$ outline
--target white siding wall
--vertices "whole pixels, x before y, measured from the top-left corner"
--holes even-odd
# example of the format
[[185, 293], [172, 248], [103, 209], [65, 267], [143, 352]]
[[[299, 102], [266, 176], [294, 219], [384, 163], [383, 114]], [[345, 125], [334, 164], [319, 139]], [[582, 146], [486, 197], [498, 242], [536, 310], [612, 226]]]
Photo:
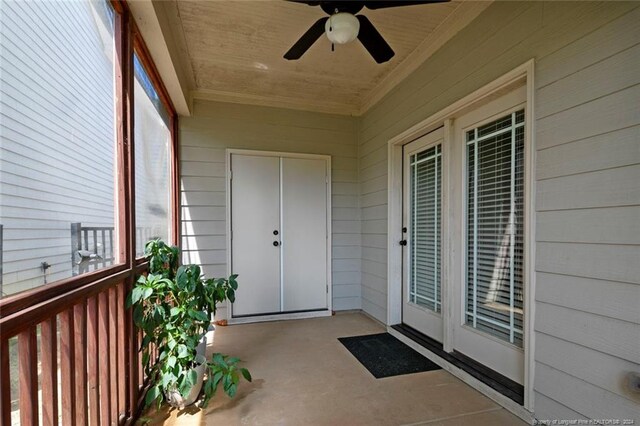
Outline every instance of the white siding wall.
[[386, 321], [387, 140], [530, 59], [535, 57], [535, 134], [537, 155], [536, 234], [537, 262], [536, 266], [536, 418], [638, 418], [640, 398], [624, 388], [624, 373], [640, 369], [640, 177], [640, 4], [631, 2], [505, 2], [495, 3], [361, 118], [359, 125], [359, 161], [362, 226], [362, 309], [382, 321]]
[[86, 2], [1, 2], [0, 49], [0, 223], [4, 226], [3, 271], [4, 293], [12, 293], [44, 284], [41, 262], [52, 264], [46, 275], [49, 282], [71, 276], [71, 252], [70, 223], [81, 222], [87, 226], [113, 226], [113, 160], [113, 66], [108, 44], [111, 37], [104, 28], [105, 23]]
[[[332, 209], [333, 245], [332, 250], [333, 310], [360, 309], [360, 212], [358, 204], [357, 150], [355, 120], [349, 117], [272, 108], [200, 101], [195, 101], [193, 116], [180, 118], [182, 224], [184, 261], [202, 264], [207, 276], [221, 277], [227, 275], [226, 254], [226, 239], [225, 148], [234, 148], [332, 155]], [[242, 286], [242, 276], [238, 283]]]

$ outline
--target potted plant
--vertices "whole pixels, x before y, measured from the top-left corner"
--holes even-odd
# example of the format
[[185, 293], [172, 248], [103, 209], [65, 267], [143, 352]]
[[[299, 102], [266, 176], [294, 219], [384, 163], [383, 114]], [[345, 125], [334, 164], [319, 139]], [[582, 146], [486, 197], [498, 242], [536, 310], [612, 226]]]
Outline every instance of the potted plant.
[[[202, 387], [204, 391], [203, 407], [207, 403], [221, 383], [225, 392], [232, 398], [235, 394], [241, 376], [251, 382], [251, 376], [247, 369], [238, 367], [239, 359], [216, 353], [208, 361], [205, 357], [206, 334], [218, 303], [228, 299], [233, 302], [237, 287], [236, 274], [228, 278], [204, 279], [198, 265], [179, 265], [179, 249], [158, 239], [147, 242], [144, 253], [149, 258], [149, 273], [140, 277], [127, 298], [127, 307], [133, 307], [133, 322], [144, 332], [141, 344], [142, 360], [150, 385], [145, 398], [146, 407], [156, 402], [158, 406], [166, 399], [171, 405], [181, 408], [196, 401]], [[150, 359], [151, 347], [156, 347], [157, 359]], [[204, 380], [205, 372], [208, 377]]]

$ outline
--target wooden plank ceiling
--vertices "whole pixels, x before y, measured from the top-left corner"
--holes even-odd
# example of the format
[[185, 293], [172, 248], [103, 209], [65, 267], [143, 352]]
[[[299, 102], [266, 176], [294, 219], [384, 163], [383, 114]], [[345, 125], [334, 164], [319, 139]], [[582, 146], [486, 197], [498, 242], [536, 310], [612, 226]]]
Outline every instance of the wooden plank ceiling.
[[316, 20], [326, 15], [320, 8], [286, 1], [197, 1], [173, 0], [164, 4], [174, 40], [182, 44], [184, 66], [193, 77], [192, 97], [196, 98], [278, 106], [348, 114], [361, 113], [391, 88], [402, 71], [406, 73], [418, 65], [411, 62], [424, 61], [424, 51], [429, 49], [428, 42], [443, 44], [443, 34], [450, 38], [455, 32], [455, 26], [465, 25], [480, 12], [467, 10], [474, 2], [455, 1], [429, 5], [419, 5], [377, 10], [363, 9], [360, 13], [366, 15], [395, 51], [395, 56], [387, 63], [378, 65], [358, 41], [345, 45], [338, 45], [332, 53], [330, 41], [324, 35], [297, 61], [284, 60], [283, 55]]

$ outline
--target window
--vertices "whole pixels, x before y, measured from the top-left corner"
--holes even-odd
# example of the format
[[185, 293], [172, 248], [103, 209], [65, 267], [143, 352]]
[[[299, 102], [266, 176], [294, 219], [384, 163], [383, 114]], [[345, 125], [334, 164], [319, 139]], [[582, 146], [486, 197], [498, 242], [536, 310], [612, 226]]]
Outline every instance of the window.
[[135, 172], [136, 256], [143, 255], [145, 243], [150, 239], [159, 238], [169, 242], [171, 219], [171, 189], [170, 180], [171, 130], [171, 119], [137, 53], [134, 57], [135, 80], [134, 85], [134, 110]]
[[114, 12], [108, 2], [96, 0], [79, 2], [3, 2], [0, 17], [0, 49], [2, 56], [0, 63], [0, 223], [2, 271], [0, 285], [3, 296], [112, 265], [117, 246], [114, 216], [115, 207], [114, 42]]
[[411, 156], [410, 163], [410, 182], [411, 234], [411, 287], [409, 293], [410, 301], [433, 311], [441, 312], [441, 293], [440, 285], [441, 267], [440, 263], [441, 251], [441, 187], [442, 178], [441, 173], [441, 144]]
[[467, 184], [467, 208], [466, 212], [467, 242], [466, 258], [467, 266], [466, 289], [466, 323], [474, 327], [522, 348], [523, 325], [524, 191], [524, 110], [521, 110], [466, 132]]

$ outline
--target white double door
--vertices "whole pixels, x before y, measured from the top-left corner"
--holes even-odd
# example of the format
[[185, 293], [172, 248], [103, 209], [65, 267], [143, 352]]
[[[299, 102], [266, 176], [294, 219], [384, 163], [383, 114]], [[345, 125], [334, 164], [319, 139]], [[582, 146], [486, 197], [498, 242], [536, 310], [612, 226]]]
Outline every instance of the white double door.
[[445, 140], [443, 128], [436, 130], [404, 146], [403, 195], [404, 204], [403, 255], [403, 322], [442, 344], [445, 351], [463, 354], [520, 384], [524, 381], [524, 224], [524, 108], [515, 92], [457, 119], [450, 132], [451, 140]]
[[239, 286], [232, 309], [232, 316], [237, 317], [317, 310], [328, 309], [328, 207], [329, 185], [328, 180], [329, 160], [325, 158], [265, 155], [259, 154], [235, 154], [230, 155], [231, 178], [231, 271], [238, 276]]

